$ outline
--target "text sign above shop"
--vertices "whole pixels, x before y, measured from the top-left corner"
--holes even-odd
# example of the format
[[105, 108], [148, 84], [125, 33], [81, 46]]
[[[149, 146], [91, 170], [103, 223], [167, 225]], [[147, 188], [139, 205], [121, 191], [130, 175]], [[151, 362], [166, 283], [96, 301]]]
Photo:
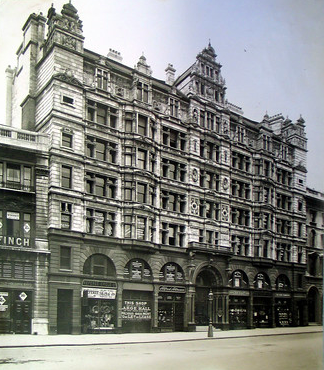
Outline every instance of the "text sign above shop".
[[108, 289], [92, 288], [82, 288], [82, 298], [84, 295], [85, 290], [88, 294], [88, 298], [105, 299], [115, 299], [116, 297], [116, 290], [112, 289]]
[[159, 292], [176, 293], [185, 293], [185, 288], [183, 287], [167, 286], [160, 286], [159, 288]]
[[136, 321], [151, 320], [151, 311], [150, 302], [148, 301], [125, 300], [124, 300], [123, 302], [122, 313], [122, 320]]

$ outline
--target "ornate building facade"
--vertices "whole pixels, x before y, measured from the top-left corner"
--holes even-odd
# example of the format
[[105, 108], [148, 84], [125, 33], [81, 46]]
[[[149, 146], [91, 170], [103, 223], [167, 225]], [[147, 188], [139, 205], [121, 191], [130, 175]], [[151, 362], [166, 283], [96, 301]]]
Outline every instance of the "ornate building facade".
[[305, 277], [307, 293], [308, 306], [308, 322], [313, 323], [322, 324], [323, 320], [323, 258], [324, 236], [324, 194], [315, 190], [307, 188], [306, 197], [306, 201], [307, 219], [306, 223], [307, 237], [307, 269]]
[[[165, 82], [154, 78], [145, 57], [141, 56], [134, 69], [123, 65], [121, 54], [111, 49], [106, 57], [84, 48], [82, 25], [76, 9], [71, 3], [64, 5], [60, 14], [51, 6], [47, 16], [31, 14], [23, 28], [24, 40], [18, 51], [18, 66], [7, 70], [8, 84], [7, 126], [20, 128], [48, 137], [48, 208], [46, 238], [50, 255], [48, 271], [43, 271], [48, 290], [43, 296], [48, 302], [48, 333], [82, 333], [191, 330], [207, 325], [210, 316], [215, 327], [224, 329], [307, 325], [306, 256], [306, 141], [304, 120], [300, 118], [294, 123], [280, 115], [266, 116], [259, 123], [245, 117], [241, 109], [226, 100], [226, 87], [214, 49], [210, 44], [198, 54], [193, 65], [176, 78], [173, 66], [167, 65]], [[212, 295], [212, 311], [208, 312], [207, 300]]]

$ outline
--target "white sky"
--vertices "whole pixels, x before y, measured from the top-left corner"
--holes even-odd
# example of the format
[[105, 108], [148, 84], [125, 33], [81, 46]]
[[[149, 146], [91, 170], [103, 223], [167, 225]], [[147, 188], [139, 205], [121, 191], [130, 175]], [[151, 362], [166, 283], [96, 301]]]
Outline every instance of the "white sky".
[[[245, 117], [258, 121], [262, 120], [266, 111], [271, 115], [281, 113], [295, 122], [301, 114], [305, 120], [308, 140], [308, 186], [324, 192], [324, 125], [322, 112], [324, 93], [324, 74], [323, 70], [324, 52], [324, 0], [72, 0], [82, 21], [86, 48], [103, 55], [107, 54], [110, 48], [120, 52], [126, 65], [133, 67], [143, 52], [156, 78], [165, 79], [165, 69], [168, 63], [172, 63], [177, 70], [176, 75], [182, 73], [193, 63], [198, 52], [208, 45], [209, 39], [216, 52], [218, 61], [223, 65], [222, 74], [226, 81], [228, 101], [242, 107]], [[62, 6], [69, 0], [0, 0], [0, 121], [4, 123], [5, 97], [5, 70], [8, 65], [16, 66], [15, 54], [22, 40], [21, 28], [30, 14], [42, 12], [45, 16], [53, 1], [56, 12], [61, 13]]]

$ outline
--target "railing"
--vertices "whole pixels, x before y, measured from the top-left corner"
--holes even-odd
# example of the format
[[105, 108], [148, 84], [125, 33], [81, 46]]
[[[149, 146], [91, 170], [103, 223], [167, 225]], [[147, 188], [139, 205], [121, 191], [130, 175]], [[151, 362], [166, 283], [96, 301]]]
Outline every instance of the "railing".
[[0, 188], [4, 188], [8, 189], [19, 190], [29, 192], [33, 192], [35, 191], [35, 187], [33, 186], [23, 184], [19, 182], [8, 181], [6, 182], [0, 182]]
[[209, 243], [195, 242], [189, 242], [189, 249], [193, 249], [212, 252], [223, 254], [233, 254], [233, 250], [232, 247], [227, 247], [218, 245], [214, 245]]
[[[0, 128], [0, 143], [3, 143], [13, 145], [22, 146], [26, 146], [30, 147], [34, 149], [41, 149], [45, 150], [48, 143], [48, 136], [45, 134], [38, 133], [30, 131], [24, 130], [2, 125]], [[40, 148], [38, 147], [44, 145], [44, 148]]]

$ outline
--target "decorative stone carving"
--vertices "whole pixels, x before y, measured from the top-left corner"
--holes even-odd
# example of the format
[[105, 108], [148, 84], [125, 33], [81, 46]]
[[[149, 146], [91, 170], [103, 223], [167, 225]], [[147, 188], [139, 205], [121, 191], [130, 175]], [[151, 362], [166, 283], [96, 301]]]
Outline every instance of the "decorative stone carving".
[[191, 198], [191, 214], [198, 215], [199, 209], [199, 200], [196, 198]]
[[63, 35], [62, 40], [62, 44], [72, 49], [76, 50], [76, 40], [71, 36], [66, 36], [64, 37]]
[[221, 218], [222, 216], [222, 221], [227, 222], [228, 222], [228, 218], [229, 214], [228, 206], [227, 205], [223, 205], [222, 207]]
[[195, 167], [195, 169], [193, 169], [192, 174], [192, 180], [195, 182], [199, 181], [198, 180], [198, 171]]
[[226, 176], [223, 180], [223, 184], [222, 185], [224, 190], [227, 190], [229, 187], [229, 180]]

